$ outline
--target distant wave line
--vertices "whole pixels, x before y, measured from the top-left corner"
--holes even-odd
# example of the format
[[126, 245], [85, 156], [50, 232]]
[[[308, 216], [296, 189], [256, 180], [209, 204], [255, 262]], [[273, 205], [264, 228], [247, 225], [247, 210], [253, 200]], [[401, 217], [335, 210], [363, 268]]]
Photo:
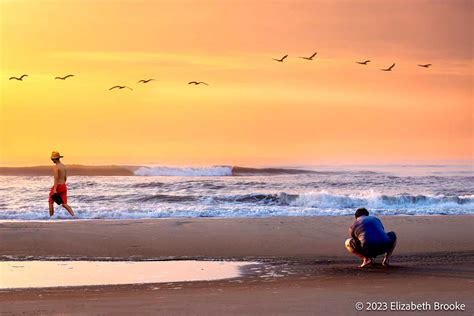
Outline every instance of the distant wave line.
[[[290, 175], [299, 174], [314, 174], [319, 173], [323, 174], [329, 172], [320, 172], [309, 170], [293, 168], [258, 168], [234, 166], [189, 167], [173, 167], [161, 166], [157, 167], [143, 166], [121, 166], [117, 165], [101, 166], [71, 165], [67, 165], [68, 171], [68, 175], [73, 176], [240, 176], [263, 175], [282, 175], [286, 174]], [[51, 166], [33, 166], [31, 167], [0, 167], [0, 176], [52, 176]]]

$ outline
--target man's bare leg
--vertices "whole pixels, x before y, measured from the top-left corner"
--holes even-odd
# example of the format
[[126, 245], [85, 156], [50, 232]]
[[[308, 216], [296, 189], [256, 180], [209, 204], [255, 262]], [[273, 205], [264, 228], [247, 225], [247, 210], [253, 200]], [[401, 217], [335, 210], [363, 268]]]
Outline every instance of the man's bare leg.
[[73, 210], [72, 209], [68, 204], [62, 204], [62, 206], [70, 213], [71, 217], [72, 215], [75, 219], [76, 217]]
[[345, 246], [347, 250], [357, 256], [364, 261], [362, 263], [359, 267], [365, 267], [372, 264], [373, 262], [374, 261], [370, 258], [368, 258], [358, 252], [354, 249], [352, 247], [350, 243], [350, 240], [352, 239], [347, 239], [345, 243]]
[[54, 207], [53, 203], [49, 203], [49, 214], [51, 218], [54, 214]]
[[382, 265], [385, 266], [389, 266], [390, 264], [390, 262], [391, 256], [396, 246], [397, 243], [396, 239], [391, 248], [386, 254], [382, 262]]

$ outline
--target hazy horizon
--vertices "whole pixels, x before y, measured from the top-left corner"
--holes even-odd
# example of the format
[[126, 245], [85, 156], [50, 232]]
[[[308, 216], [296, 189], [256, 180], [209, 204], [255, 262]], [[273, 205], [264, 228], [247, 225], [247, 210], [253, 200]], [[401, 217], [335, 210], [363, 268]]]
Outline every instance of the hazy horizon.
[[[166, 164], [155, 162], [131, 163], [99, 163], [88, 164], [79, 162], [68, 162], [63, 159], [62, 162], [67, 165], [90, 167], [128, 166], [133, 167], [140, 167], [144, 166], [149, 167], [192, 168], [201, 168], [221, 166], [235, 167], [264, 168], [315, 168], [319, 167], [323, 168], [328, 167], [335, 167], [339, 166], [344, 167], [405, 167], [420, 167], [433, 166], [437, 167], [448, 166], [469, 166], [474, 168], [474, 160], [468, 160], [436, 161], [401, 162], [379, 163], [357, 163], [339, 162], [312, 164], [262, 164], [256, 163], [251, 165], [242, 163], [232, 164], [228, 163], [210, 164]], [[4, 164], [0, 165], [0, 168], [47, 167], [54, 165], [46, 159], [46, 162], [38, 164]]]

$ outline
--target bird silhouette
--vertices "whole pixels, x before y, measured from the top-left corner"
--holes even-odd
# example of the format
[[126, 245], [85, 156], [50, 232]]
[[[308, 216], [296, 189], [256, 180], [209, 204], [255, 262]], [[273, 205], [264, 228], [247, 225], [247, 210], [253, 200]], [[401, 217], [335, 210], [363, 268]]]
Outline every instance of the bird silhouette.
[[10, 80], [14, 80], [23, 81], [23, 78], [28, 76], [27, 74], [23, 74], [23, 75], [19, 77], [15, 77], [13, 76], [8, 79]]
[[188, 82], [188, 84], [192, 84], [196, 85], [203, 84], [208, 86], [208, 84], [204, 82], [198, 81], [200, 82], [196, 81], [192, 81]]
[[283, 56], [281, 59], [276, 59], [274, 58], [272, 59], [278, 62], [283, 62], [285, 59], [286, 57], [287, 59], [288, 55]]
[[310, 57], [299, 57], [299, 58], [307, 60], [313, 60], [313, 59], [317, 54], [317, 52], [313, 53]]
[[133, 89], [127, 86], [123, 86], [117, 85], [112, 87], [108, 90], [112, 90], [117, 88], [118, 89], [122, 89], [127, 88], [131, 90], [133, 90]]
[[431, 64], [418, 64], [418, 66], [426, 68], [428, 68], [433, 65]]
[[143, 80], [139, 80], [138, 83], [147, 83], [156, 79], [141, 79]]
[[380, 70], [385, 71], [392, 71], [392, 70], [395, 66], [397, 64], [393, 63], [390, 67], [383, 69]]
[[358, 64], [365, 65], [366, 65], [370, 62], [372, 61], [370, 60], [366, 60], [362, 62], [357, 61], [356, 63]]
[[63, 77], [58, 77], [60, 76], [56, 77], [54, 77], [56, 78], [54, 79], [65, 80], [70, 77], [72, 77], [75, 75], [69, 74]]

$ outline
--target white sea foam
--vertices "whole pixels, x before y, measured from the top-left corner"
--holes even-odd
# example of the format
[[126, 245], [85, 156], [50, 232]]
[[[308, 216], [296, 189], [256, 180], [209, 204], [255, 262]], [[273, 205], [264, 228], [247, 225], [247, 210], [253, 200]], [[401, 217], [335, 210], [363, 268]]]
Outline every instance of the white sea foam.
[[[474, 215], [474, 177], [454, 175], [450, 176], [398, 176], [392, 173], [352, 170], [310, 173], [279, 168], [248, 168], [219, 166], [204, 168], [149, 167], [137, 169], [138, 176], [73, 176], [68, 179], [68, 201], [80, 219], [132, 219], [155, 218], [210, 217], [244, 217], [353, 215], [356, 208], [365, 207], [374, 215], [454, 215], [467, 214]], [[9, 176], [0, 178], [0, 220], [49, 220], [47, 201], [52, 179], [48, 177]], [[54, 219], [70, 219], [69, 214], [57, 205]]]
[[195, 168], [183, 168], [161, 167], [142, 167], [138, 169], [133, 173], [138, 176], [232, 176], [232, 167], [226, 166], [215, 166], [217, 167]]
[[470, 211], [474, 210], [474, 200], [473, 195], [457, 196], [448, 197], [441, 195], [410, 195], [406, 194], [392, 195], [384, 195], [372, 190], [358, 192], [350, 194], [338, 194], [330, 193], [323, 189], [322, 191], [305, 193], [298, 196], [295, 200], [290, 202], [289, 205], [300, 207], [313, 207], [323, 209], [344, 209], [362, 207], [367, 207], [373, 209], [402, 210], [412, 209], [416, 211], [420, 211], [426, 208], [436, 211], [442, 211], [446, 209], [454, 209]]

